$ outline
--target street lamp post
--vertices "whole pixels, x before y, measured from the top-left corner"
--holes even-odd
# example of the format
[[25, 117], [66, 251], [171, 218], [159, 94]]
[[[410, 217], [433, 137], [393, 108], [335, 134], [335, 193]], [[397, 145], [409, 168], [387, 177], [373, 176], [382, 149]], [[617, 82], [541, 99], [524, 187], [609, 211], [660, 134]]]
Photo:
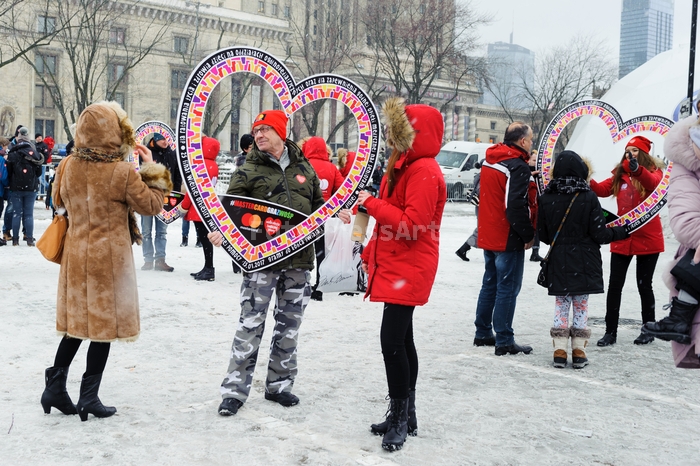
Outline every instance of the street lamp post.
[[680, 114], [682, 118], [690, 116], [692, 112], [692, 103], [694, 91], [694, 70], [695, 62], [696, 40], [697, 15], [698, 9], [698, 0], [693, 0], [691, 19], [691, 27], [690, 50], [688, 84], [687, 97], [682, 103], [680, 109]]

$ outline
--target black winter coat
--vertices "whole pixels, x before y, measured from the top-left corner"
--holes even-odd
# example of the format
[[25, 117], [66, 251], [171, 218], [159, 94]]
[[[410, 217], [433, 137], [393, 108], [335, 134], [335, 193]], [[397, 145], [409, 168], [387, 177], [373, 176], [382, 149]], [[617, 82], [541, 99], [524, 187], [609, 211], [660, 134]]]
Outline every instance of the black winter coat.
[[[628, 237], [623, 227], [607, 228], [600, 203], [597, 196], [591, 190], [582, 190], [576, 199], [548, 257], [548, 294], [556, 296], [590, 294], [599, 294], [604, 292], [603, 272], [600, 245]], [[540, 195], [538, 213], [538, 230], [540, 241], [550, 245], [575, 193], [548, 187], [544, 194]], [[577, 154], [571, 151], [563, 151], [557, 159], [554, 170], [554, 179], [563, 176], [577, 177], [583, 184], [588, 175], [588, 168]], [[575, 157], [567, 155], [572, 153]]]

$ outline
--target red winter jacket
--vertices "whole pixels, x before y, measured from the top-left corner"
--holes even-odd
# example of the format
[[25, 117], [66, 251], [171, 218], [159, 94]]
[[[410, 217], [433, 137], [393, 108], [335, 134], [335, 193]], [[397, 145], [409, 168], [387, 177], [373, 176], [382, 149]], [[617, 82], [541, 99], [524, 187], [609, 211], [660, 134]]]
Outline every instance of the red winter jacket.
[[[664, 239], [661, 221], [658, 215], [656, 217], [634, 232], [626, 239], [612, 242], [610, 246], [610, 252], [627, 256], [652, 254], [664, 252]], [[631, 184], [631, 176], [641, 183], [648, 195], [656, 188], [663, 176], [663, 170], [656, 168], [652, 172], [641, 166], [638, 175], [623, 174], [621, 186], [617, 198], [617, 215], [622, 215], [632, 210], [643, 202], [640, 192]], [[613, 176], [599, 183], [593, 180], [589, 181], [591, 188], [599, 197], [610, 197], [613, 193]]]
[[324, 200], [327, 201], [343, 183], [344, 179], [337, 167], [329, 160], [326, 143], [324, 139], [320, 137], [312, 137], [306, 141], [301, 150], [313, 167], [320, 181], [320, 185]]
[[487, 149], [485, 161], [482, 165], [480, 182], [478, 228], [477, 243], [480, 249], [499, 252], [524, 250], [524, 246], [534, 238], [536, 221], [537, 195], [536, 187], [528, 164], [529, 154], [520, 147], [499, 143]]
[[[219, 142], [215, 138], [204, 137], [202, 143], [204, 160], [207, 172], [212, 181], [212, 183], [215, 187], [219, 172], [219, 168], [216, 162], [216, 158], [219, 152], [220, 146]], [[190, 221], [203, 222], [196, 208], [193, 208], [192, 202], [190, 197], [187, 193], [184, 199], [180, 205], [180, 208], [187, 211], [185, 218], [186, 221]]]
[[411, 306], [418, 306], [427, 303], [437, 271], [439, 252], [439, 231], [446, 198], [446, 187], [443, 176], [435, 158], [440, 149], [444, 130], [442, 117], [436, 109], [426, 105], [408, 105], [405, 111], [417, 135], [412, 148], [403, 153], [395, 165], [396, 185], [391, 195], [388, 195], [387, 176], [382, 179], [379, 198], [369, 197], [364, 204], [369, 214], [376, 219], [376, 226], [371, 240], [362, 255], [362, 260], [368, 264], [369, 275], [367, 293], [371, 301]]
[[342, 175], [343, 179], [346, 178], [353, 163], [354, 163], [354, 159], [356, 154], [355, 152], [348, 152], [345, 165], [343, 167], [340, 171], [341, 175]]

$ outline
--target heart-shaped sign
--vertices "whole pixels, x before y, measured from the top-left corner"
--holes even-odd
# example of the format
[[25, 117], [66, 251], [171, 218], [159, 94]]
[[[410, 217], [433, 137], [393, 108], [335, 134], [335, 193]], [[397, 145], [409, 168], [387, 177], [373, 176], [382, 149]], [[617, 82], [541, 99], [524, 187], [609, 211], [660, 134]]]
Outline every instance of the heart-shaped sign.
[[[637, 117], [627, 121], [623, 121], [619, 114], [611, 105], [599, 100], [587, 100], [573, 103], [562, 110], [552, 119], [542, 136], [538, 152], [537, 167], [541, 174], [537, 181], [540, 192], [544, 190], [550, 179], [550, 173], [553, 167], [555, 146], [564, 128], [569, 124], [583, 116], [593, 116], [601, 119], [606, 125], [610, 133], [613, 143], [619, 142], [634, 134], [646, 132], [653, 132], [665, 137], [668, 131], [675, 124], [671, 119], [656, 115], [649, 115]], [[607, 226], [624, 226], [630, 233], [639, 228], [657, 215], [666, 202], [672, 163], [668, 163], [662, 179], [653, 192], [639, 205], [630, 211], [608, 223]]]
[[[193, 202], [209, 231], [220, 231], [224, 237], [223, 247], [240, 267], [249, 272], [264, 268], [282, 260], [306, 247], [323, 233], [320, 227], [344, 206], [353, 206], [360, 190], [369, 183], [378, 152], [380, 128], [378, 114], [368, 95], [358, 86], [347, 78], [333, 74], [315, 75], [297, 83], [283, 63], [263, 50], [247, 47], [230, 47], [218, 51], [205, 58], [192, 72], [181, 97], [177, 127], [177, 147], [178, 157], [185, 184]], [[354, 162], [344, 183], [324, 205], [298, 224], [262, 244], [254, 245], [249, 242], [225, 210], [206, 171], [202, 149], [202, 125], [206, 103], [213, 90], [223, 78], [241, 72], [252, 73], [262, 78], [271, 86], [282, 105], [282, 110], [290, 116], [307, 104], [324, 99], [332, 99], [343, 103], [354, 115], [358, 125], [358, 145]], [[289, 207], [279, 206], [283, 210]]]

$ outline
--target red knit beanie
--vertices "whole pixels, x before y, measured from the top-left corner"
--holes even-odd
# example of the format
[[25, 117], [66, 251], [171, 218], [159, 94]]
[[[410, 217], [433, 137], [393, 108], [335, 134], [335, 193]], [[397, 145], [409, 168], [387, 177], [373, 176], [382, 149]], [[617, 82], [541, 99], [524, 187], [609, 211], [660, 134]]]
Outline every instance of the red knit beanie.
[[648, 139], [642, 136], [635, 136], [627, 143], [626, 147], [635, 147], [644, 152], [650, 154], [652, 142]]
[[278, 110], [267, 110], [260, 113], [255, 119], [252, 128], [262, 125], [266, 125], [272, 127], [282, 140], [286, 140], [288, 118], [285, 112]]

